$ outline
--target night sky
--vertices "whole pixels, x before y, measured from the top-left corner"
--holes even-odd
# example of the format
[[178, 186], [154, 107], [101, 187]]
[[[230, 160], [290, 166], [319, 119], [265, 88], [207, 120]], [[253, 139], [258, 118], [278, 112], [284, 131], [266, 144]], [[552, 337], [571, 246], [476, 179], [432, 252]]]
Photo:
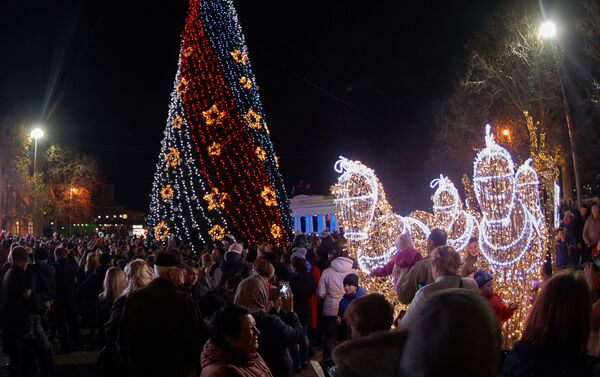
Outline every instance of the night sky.
[[[399, 212], [430, 206], [428, 182], [440, 172], [428, 171], [425, 161], [433, 136], [433, 107], [448, 96], [464, 67], [464, 43], [500, 2], [466, 0], [444, 1], [325, 1], [275, 2], [235, 1], [276, 150], [281, 157], [281, 169], [288, 188], [301, 179], [311, 182], [315, 193], [325, 193], [337, 177], [332, 167], [339, 155], [360, 160], [375, 169], [384, 184], [388, 198]], [[0, 7], [0, 115], [45, 124], [47, 135], [43, 144], [60, 143], [96, 156], [107, 181], [116, 185], [118, 203], [147, 212], [151, 186], [176, 71], [181, 32], [188, 4], [184, 0], [155, 1], [29, 1], [5, 0]]]

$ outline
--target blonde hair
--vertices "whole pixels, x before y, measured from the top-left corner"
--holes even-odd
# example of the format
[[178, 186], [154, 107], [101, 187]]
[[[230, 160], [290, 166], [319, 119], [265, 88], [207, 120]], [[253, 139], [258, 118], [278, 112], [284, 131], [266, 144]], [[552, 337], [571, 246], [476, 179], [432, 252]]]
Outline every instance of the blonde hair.
[[124, 272], [120, 268], [116, 267], [112, 267], [107, 270], [104, 281], [104, 290], [100, 295], [102, 299], [106, 300], [111, 303], [115, 301], [122, 293], [126, 289], [127, 285]]
[[84, 270], [86, 272], [92, 271], [100, 264], [98, 255], [95, 253], [89, 253], [86, 258], [86, 262]]
[[135, 259], [128, 264], [125, 268], [125, 273], [128, 283], [127, 287], [123, 293], [124, 295], [128, 295], [133, 292], [148, 285], [152, 281], [152, 276], [150, 270], [147, 265], [145, 261], [141, 259]]
[[460, 267], [461, 262], [460, 258], [460, 254], [454, 250], [451, 246], [440, 246], [432, 251], [431, 256], [431, 264], [437, 268], [443, 275], [457, 275]]

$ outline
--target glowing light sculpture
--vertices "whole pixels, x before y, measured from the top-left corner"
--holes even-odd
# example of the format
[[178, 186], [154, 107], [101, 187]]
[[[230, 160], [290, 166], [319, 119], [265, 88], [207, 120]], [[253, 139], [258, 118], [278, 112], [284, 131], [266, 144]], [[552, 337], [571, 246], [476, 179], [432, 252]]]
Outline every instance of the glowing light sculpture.
[[475, 159], [473, 178], [475, 195], [483, 216], [479, 226], [479, 248], [493, 270], [497, 290], [506, 302], [519, 302], [519, 308], [510, 320], [503, 325], [503, 345], [509, 347], [520, 337], [530, 306], [530, 292], [533, 281], [539, 279], [540, 266], [543, 259], [543, 243], [538, 224], [540, 219], [534, 214], [536, 198], [532, 186], [537, 176], [536, 172], [529, 169], [528, 165], [519, 170], [520, 174], [515, 175], [515, 166], [508, 151], [496, 143], [491, 133], [491, 127], [486, 125], [486, 147], [478, 153]]

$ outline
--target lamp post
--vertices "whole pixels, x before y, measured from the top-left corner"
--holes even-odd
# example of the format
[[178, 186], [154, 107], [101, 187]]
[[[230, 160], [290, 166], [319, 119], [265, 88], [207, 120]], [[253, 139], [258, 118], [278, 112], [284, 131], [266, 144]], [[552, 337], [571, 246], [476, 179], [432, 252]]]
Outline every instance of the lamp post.
[[[31, 131], [30, 135], [34, 142], [34, 147], [33, 170], [33, 176], [35, 180], [35, 176], [37, 168], [37, 148], [38, 140], [45, 135], [42, 129], [36, 127]], [[37, 190], [34, 189], [33, 196], [33, 215], [34, 233], [37, 233], [35, 227], [38, 227], [37, 201]]]
[[540, 37], [551, 40], [554, 56], [556, 60], [556, 66], [562, 97], [564, 113], [566, 122], [572, 157], [573, 167], [575, 179], [577, 202], [577, 206], [581, 207], [581, 194], [582, 188], [579, 174], [577, 153], [573, 136], [572, 126], [572, 122], [570, 114], [570, 108], [566, 96], [561, 69], [561, 65], [557, 58], [556, 47], [554, 40], [557, 34], [557, 29], [555, 24], [551, 21], [546, 21], [540, 26], [539, 33]]
[[70, 187], [69, 192], [69, 234], [72, 238], [73, 234], [72, 229], [72, 213], [73, 207], [72, 203], [73, 195], [77, 193], [77, 189], [74, 187]]

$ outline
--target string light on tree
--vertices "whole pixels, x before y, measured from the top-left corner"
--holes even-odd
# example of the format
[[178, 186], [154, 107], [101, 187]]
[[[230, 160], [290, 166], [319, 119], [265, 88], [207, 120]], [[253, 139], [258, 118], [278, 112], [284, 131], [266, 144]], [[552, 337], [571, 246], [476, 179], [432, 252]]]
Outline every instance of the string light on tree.
[[[228, 232], [249, 245], [271, 242], [288, 243], [293, 224], [282, 178], [276, 164], [274, 147], [265, 128], [265, 116], [248, 55], [246, 46], [232, 0], [190, 0], [182, 36], [179, 60], [164, 137], [161, 143], [161, 153], [154, 178], [148, 218], [150, 239], [160, 239], [157, 226], [162, 220], [172, 235], [191, 245], [193, 251], [198, 252], [207, 244]], [[265, 186], [273, 191], [271, 198], [276, 204], [267, 207], [261, 194]], [[165, 203], [160, 191], [168, 184], [172, 185], [173, 193], [171, 199]], [[270, 230], [273, 224], [280, 227], [280, 235], [276, 239]], [[264, 151], [263, 161], [257, 164], [257, 146]], [[253, 128], [246, 118], [249, 113], [250, 122], [259, 124]]]
[[261, 194], [266, 206], [275, 206], [277, 205], [276, 194], [272, 189], [273, 188], [265, 186], [262, 191]]
[[167, 202], [167, 201], [171, 200], [171, 199], [173, 195], [173, 190], [170, 184], [168, 184], [163, 188], [162, 188], [160, 193], [163, 200], [163, 201]]

